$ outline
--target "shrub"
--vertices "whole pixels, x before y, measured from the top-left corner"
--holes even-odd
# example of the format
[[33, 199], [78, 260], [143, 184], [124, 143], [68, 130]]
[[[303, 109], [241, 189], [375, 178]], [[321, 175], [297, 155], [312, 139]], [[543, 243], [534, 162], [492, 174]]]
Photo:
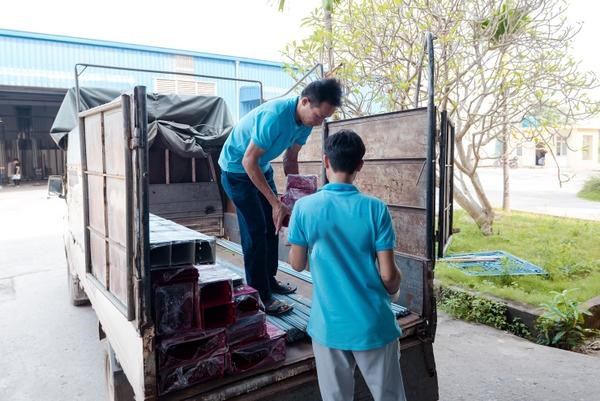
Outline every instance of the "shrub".
[[440, 293], [439, 305], [442, 310], [459, 319], [481, 323], [501, 330], [505, 330], [522, 337], [529, 338], [530, 334], [526, 326], [518, 319], [509, 322], [507, 316], [507, 308], [504, 304], [485, 298], [448, 288], [442, 288]]
[[588, 179], [584, 184], [583, 188], [577, 193], [578, 197], [594, 201], [600, 201], [600, 176], [593, 176]]
[[571, 350], [583, 344], [586, 339], [594, 335], [599, 334], [597, 330], [587, 329], [583, 327], [585, 315], [591, 315], [587, 310], [582, 310], [579, 303], [572, 298], [570, 294], [578, 289], [570, 289], [559, 292], [552, 291], [554, 296], [551, 303], [545, 303], [541, 305], [544, 310], [543, 315], [539, 317], [536, 323], [538, 331], [538, 343], [563, 349]]

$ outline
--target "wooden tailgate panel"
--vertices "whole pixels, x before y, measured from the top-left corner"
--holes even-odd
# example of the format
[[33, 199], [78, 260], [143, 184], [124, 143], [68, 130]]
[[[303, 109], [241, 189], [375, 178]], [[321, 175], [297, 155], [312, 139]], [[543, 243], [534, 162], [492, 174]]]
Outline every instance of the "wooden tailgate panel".
[[82, 161], [85, 188], [84, 211], [86, 223], [86, 268], [91, 281], [125, 314], [132, 318], [132, 308], [127, 306], [131, 303], [132, 235], [133, 224], [131, 214], [132, 203], [131, 172], [132, 161], [129, 146], [131, 121], [130, 116], [130, 97], [125, 94], [112, 102], [80, 113], [80, 125], [83, 129], [79, 136], [82, 141]]

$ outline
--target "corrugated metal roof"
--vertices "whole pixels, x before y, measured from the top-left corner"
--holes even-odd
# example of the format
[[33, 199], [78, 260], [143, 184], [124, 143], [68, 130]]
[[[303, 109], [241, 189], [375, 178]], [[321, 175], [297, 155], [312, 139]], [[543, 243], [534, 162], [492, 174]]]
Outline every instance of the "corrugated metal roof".
[[277, 67], [283, 67], [282, 63], [273, 61], [216, 54], [177, 49], [159, 47], [110, 41], [83, 38], [49, 34], [2, 29], [0, 29], [0, 36], [45, 40], [49, 41], [58, 42], [90, 45], [122, 49], [137, 50], [148, 52], [165, 53], [169, 54], [186, 55], [196, 57], [209, 58], [223, 60], [237, 61], [262, 65], [269, 65]]
[[[0, 29], [0, 85], [20, 87], [67, 88], [75, 86], [74, 73], [75, 64], [82, 63], [154, 70], [172, 71], [172, 74], [162, 74], [89, 68], [80, 77], [81, 86], [126, 90], [136, 85], [144, 85], [151, 91], [156, 91], [156, 78], [176, 79], [183, 65], [187, 71], [199, 74], [258, 80], [264, 85], [264, 97], [268, 99], [282, 94], [293, 85], [293, 80], [284, 70], [280, 63], [204, 53], [103, 41], [7, 30]], [[191, 77], [186, 79], [216, 83], [216, 94], [225, 99], [235, 119], [240, 113], [240, 90], [249, 83]], [[181, 59], [182, 55], [190, 58], [190, 60]]]

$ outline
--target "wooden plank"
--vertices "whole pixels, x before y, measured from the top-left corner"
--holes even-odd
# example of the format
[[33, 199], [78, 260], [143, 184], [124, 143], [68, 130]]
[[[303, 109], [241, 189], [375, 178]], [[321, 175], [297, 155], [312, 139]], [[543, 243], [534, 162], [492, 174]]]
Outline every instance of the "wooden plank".
[[127, 207], [126, 198], [126, 185], [124, 180], [113, 178], [107, 178], [106, 182], [107, 200], [106, 198], [107, 206], [108, 235], [111, 239], [126, 247], [127, 231], [130, 228], [125, 224], [126, 218], [126, 211]]
[[106, 248], [107, 244], [103, 236], [98, 235], [95, 231], [90, 230], [90, 250], [91, 272], [100, 282], [106, 284], [107, 280], [106, 257]]
[[121, 107], [121, 99], [120, 97], [112, 101], [81, 112], [79, 113], [79, 117], [86, 117], [87, 120], [91, 116], [99, 115], [103, 112], [107, 112], [114, 109]]
[[105, 149], [106, 173], [109, 174], [124, 176], [125, 174], [125, 156], [124, 152], [127, 145], [125, 142], [125, 136], [123, 124], [123, 113], [121, 108], [108, 111], [104, 115], [104, 133]]
[[162, 184], [154, 184], [150, 185], [149, 201], [151, 205], [177, 202], [183, 199], [190, 201], [216, 201], [221, 202], [221, 198], [217, 182], [198, 182], [196, 183]]
[[422, 315], [423, 311], [424, 287], [424, 269], [426, 269], [426, 261], [401, 255], [396, 252], [395, 257], [396, 264], [402, 275], [402, 280], [400, 286], [400, 293], [398, 303], [406, 307], [412, 312]]
[[87, 171], [103, 173], [103, 143], [102, 120], [102, 116], [99, 114], [89, 116], [84, 120], [85, 128], [85, 134], [87, 166]]
[[105, 221], [104, 184], [104, 177], [98, 176], [88, 175], [87, 179], [88, 183], [89, 205], [89, 225], [102, 234], [106, 234], [105, 227]]
[[189, 201], [172, 203], [150, 204], [150, 212], [161, 216], [161, 214], [176, 214], [180, 215], [184, 213], [190, 213], [197, 214], [201, 213], [207, 215], [220, 214], [222, 213], [220, 201], [204, 200], [206, 201]]
[[385, 114], [346, 120], [328, 122], [330, 136], [341, 129], [351, 129], [357, 132], [364, 141], [366, 148], [365, 159], [423, 158], [427, 157], [427, 109], [418, 109], [409, 111]]
[[392, 217], [394, 229], [397, 237], [396, 250], [414, 256], [425, 258], [427, 257], [427, 243], [426, 220], [426, 212], [419, 210], [389, 207], [390, 213]]
[[355, 184], [361, 192], [377, 197], [381, 199], [388, 204], [425, 208], [426, 206], [426, 181], [423, 176], [419, 181], [419, 175], [422, 165], [421, 163], [409, 163], [390, 161], [382, 161], [380, 162], [366, 162], [361, 170], [356, 176]]
[[108, 288], [110, 292], [116, 296], [123, 304], [127, 305], [127, 274], [128, 264], [126, 252], [121, 248], [112, 244], [109, 244], [109, 261], [108, 265], [110, 270], [109, 280], [109, 284]]
[[[426, 181], [424, 176], [419, 177], [422, 167], [422, 163], [418, 162], [388, 161], [366, 161], [362, 169], [357, 175], [355, 184], [361, 192], [378, 197], [388, 204], [424, 208], [426, 207]], [[274, 179], [279, 193], [284, 193], [286, 180], [281, 163], [273, 163]], [[321, 177], [321, 163], [309, 162], [299, 162], [299, 170], [301, 174], [315, 174]]]

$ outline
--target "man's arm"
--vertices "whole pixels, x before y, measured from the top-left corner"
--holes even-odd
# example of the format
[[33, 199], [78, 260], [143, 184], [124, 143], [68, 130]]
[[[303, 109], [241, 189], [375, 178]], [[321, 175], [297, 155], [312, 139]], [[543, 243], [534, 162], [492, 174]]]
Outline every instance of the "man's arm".
[[255, 143], [251, 140], [247, 148], [242, 161], [242, 164], [251, 181], [256, 187], [265, 197], [271, 206], [273, 211], [273, 218], [276, 230], [276, 233], [278, 233], [286, 216], [290, 214], [290, 210], [280, 201], [272, 190], [259, 166], [259, 159], [265, 152], [264, 150], [254, 144]]
[[307, 247], [292, 244], [290, 250], [288, 259], [289, 263], [295, 271], [300, 272], [306, 268], [307, 258]]
[[393, 250], [386, 250], [382, 251], [377, 251], [377, 260], [378, 262], [380, 275], [385, 288], [389, 294], [393, 295], [397, 293], [399, 289], [401, 280], [401, 276], [400, 272], [396, 266], [393, 253]]
[[284, 172], [286, 176], [289, 174], [299, 174], [298, 159], [298, 154], [303, 145], [298, 144], [294, 144], [289, 148], [288, 148], [284, 154], [283, 160]]

